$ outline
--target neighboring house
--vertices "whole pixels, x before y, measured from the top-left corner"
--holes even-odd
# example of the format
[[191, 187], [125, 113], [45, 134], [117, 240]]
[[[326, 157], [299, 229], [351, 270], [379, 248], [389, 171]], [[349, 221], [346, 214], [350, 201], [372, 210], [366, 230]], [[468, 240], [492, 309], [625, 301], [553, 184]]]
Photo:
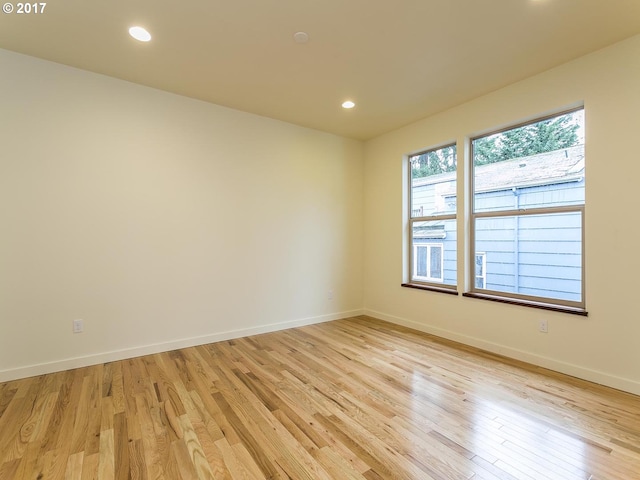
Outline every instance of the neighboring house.
[[[577, 212], [551, 216], [497, 217], [479, 219], [476, 231], [476, 273], [475, 284], [476, 288], [579, 301], [581, 293], [581, 244], [582, 240], [581, 217]], [[584, 203], [584, 145], [561, 150], [475, 167], [475, 211], [510, 209], [522, 209]], [[414, 272], [425, 281], [455, 283], [456, 247], [456, 220], [445, 221], [418, 223], [414, 229]], [[412, 217], [440, 214], [456, 213], [456, 172], [452, 172], [414, 179], [412, 187], [414, 209]]]

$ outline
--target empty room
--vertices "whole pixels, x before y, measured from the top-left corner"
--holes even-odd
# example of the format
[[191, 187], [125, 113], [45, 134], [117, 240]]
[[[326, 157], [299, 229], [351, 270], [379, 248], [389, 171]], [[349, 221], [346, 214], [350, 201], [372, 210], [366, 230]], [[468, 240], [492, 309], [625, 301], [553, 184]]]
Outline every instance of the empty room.
[[0, 480], [173, 479], [405, 479], [640, 480], [640, 318], [634, 301], [640, 264], [640, 222], [636, 221], [640, 95], [640, 2], [636, 0], [380, 0], [111, 1], [67, 1], [30, 3], [4, 2], [0, 26]]

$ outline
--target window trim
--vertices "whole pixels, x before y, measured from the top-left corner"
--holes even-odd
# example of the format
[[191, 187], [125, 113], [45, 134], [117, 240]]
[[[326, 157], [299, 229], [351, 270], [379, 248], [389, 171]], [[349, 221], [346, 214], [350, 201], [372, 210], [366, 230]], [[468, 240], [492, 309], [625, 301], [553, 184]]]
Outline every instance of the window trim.
[[[479, 135], [467, 138], [469, 178], [467, 203], [469, 207], [469, 243], [467, 247], [470, 261], [469, 276], [469, 287], [463, 296], [490, 300], [545, 309], [586, 315], [585, 278], [585, 203], [573, 205], [550, 207], [537, 207], [526, 209], [516, 209], [475, 212], [475, 172], [473, 144], [475, 140], [561, 116], [585, 109], [583, 105], [578, 107], [560, 111], [524, 122], [511, 125]], [[514, 217], [560, 213], [577, 213], [581, 213], [581, 298], [579, 302], [561, 299], [534, 296], [484, 289], [475, 287], [476, 270], [475, 266], [476, 244], [476, 220], [480, 218], [492, 218], [509, 216]]]
[[401, 287], [420, 290], [429, 291], [454, 295], [458, 296], [459, 294], [456, 289], [448, 288], [444, 286], [440, 286], [428, 285], [416, 283], [402, 283]]
[[559, 305], [560, 304], [552, 304], [536, 301], [527, 301], [520, 299], [519, 300], [502, 296], [471, 292], [466, 292], [461, 295], [465, 297], [485, 300], [514, 305], [546, 310], [583, 316], [588, 316], [588, 312], [582, 308], [577, 308]]

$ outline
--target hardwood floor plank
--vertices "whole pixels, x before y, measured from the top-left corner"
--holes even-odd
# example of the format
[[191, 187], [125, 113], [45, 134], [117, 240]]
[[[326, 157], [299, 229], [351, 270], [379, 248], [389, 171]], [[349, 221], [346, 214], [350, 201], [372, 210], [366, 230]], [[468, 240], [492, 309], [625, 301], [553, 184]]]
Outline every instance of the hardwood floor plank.
[[18, 469], [21, 463], [21, 459], [17, 459], [12, 461], [0, 464], [0, 480], [12, 480], [20, 478], [17, 474]]
[[[491, 462], [478, 455], [477, 455], [472, 458], [472, 460], [481, 470], [481, 472], [486, 472], [491, 477], [500, 480], [517, 480], [517, 478], [506, 471], [501, 469], [495, 465], [495, 462]], [[480, 478], [483, 478], [481, 473], [477, 476]]]
[[82, 452], [85, 450], [88, 431], [89, 418], [91, 407], [91, 398], [93, 385], [90, 376], [84, 376], [82, 382], [82, 386], [75, 413], [73, 425], [73, 433], [71, 439], [71, 454]]
[[115, 477], [115, 465], [114, 442], [114, 434], [113, 430], [105, 430], [100, 433], [99, 465], [98, 476], [98, 480], [113, 480]]
[[83, 446], [81, 451], [88, 456], [100, 452], [101, 431], [112, 428], [112, 425], [108, 427], [106, 425], [102, 428], [102, 423], [108, 423], [112, 422], [112, 418], [106, 417], [103, 409], [95, 407], [91, 407], [88, 412], [88, 415], [86, 427], [86, 435], [84, 439]]
[[[82, 480], [98, 480], [100, 454], [98, 453], [88, 456], [83, 457]], [[138, 477], [132, 476], [132, 478], [140, 478]], [[75, 455], [80, 455], [79, 453]]]
[[368, 442], [360, 443], [361, 438], [355, 437], [351, 435], [347, 426], [341, 424], [336, 418], [326, 417], [320, 414], [313, 415], [318, 422], [340, 442], [344, 444], [350, 450], [365, 464], [378, 475], [382, 478], [393, 478], [396, 473], [384, 460], [379, 458], [374, 449], [368, 448]]
[[68, 446], [63, 446], [62, 448], [50, 450], [45, 453], [43, 457], [39, 457], [38, 464], [41, 459], [42, 463], [41, 471], [43, 480], [45, 478], [53, 480], [63, 480], [65, 473], [69, 456], [71, 454]]
[[170, 448], [171, 452], [171, 459], [169, 463], [171, 466], [169, 472], [173, 471], [173, 474], [168, 475], [168, 478], [179, 480], [198, 480], [198, 474], [195, 465], [192, 463], [189, 451], [186, 444], [183, 440], [177, 440], [171, 444]]
[[[143, 444], [141, 439], [132, 439], [129, 443], [129, 453], [130, 477], [133, 479], [147, 480], [148, 478]], [[120, 469], [120, 466], [116, 467]]]
[[329, 447], [327, 446], [317, 450], [315, 457], [327, 472], [334, 478], [349, 480], [365, 480], [366, 477], [360, 472], [352, 467], [353, 466], [347, 459], [343, 458], [340, 454]]
[[79, 406], [80, 396], [84, 374], [84, 369], [76, 369], [76, 370], [65, 372], [65, 378], [60, 384], [59, 395], [50, 420], [49, 425], [44, 435], [42, 442], [42, 447], [44, 451], [69, 445], [75, 419], [75, 413]]
[[393, 479], [558, 480], [640, 480], [640, 398], [392, 324], [362, 316], [35, 377], [0, 384], [0, 480], [248, 479], [371, 480]]
[[[265, 476], [259, 466], [251, 455], [241, 443], [236, 444], [232, 447], [227, 441], [225, 437], [215, 442], [218, 450], [221, 454], [225, 464], [225, 468], [230, 478], [247, 480], [265, 478], [270, 478]], [[275, 479], [280, 477], [271, 477]]]
[[[266, 478], [279, 478], [278, 470], [274, 464], [273, 459], [265, 452], [263, 447], [255, 436], [261, 436], [259, 431], [258, 435], [254, 435], [251, 431], [241, 420], [221, 393], [216, 393], [213, 397], [225, 418], [229, 423], [230, 431], [234, 432], [233, 438], [238, 441], [229, 444], [241, 443], [247, 449], [265, 477]], [[229, 438], [226, 430], [225, 437]]]
[[17, 462], [14, 471], [13, 476], [7, 478], [11, 480], [16, 479], [35, 477], [42, 475], [42, 468], [41, 445], [34, 443], [27, 446], [27, 448], [23, 456], [13, 461]]
[[125, 412], [125, 406], [124, 389], [122, 369], [123, 367], [123, 362], [114, 362], [110, 364], [111, 366], [111, 378], [110, 389], [107, 396], [112, 398], [115, 413], [117, 414]]
[[0, 384], [0, 417], [2, 417], [6, 409], [11, 403], [14, 397], [17, 392], [17, 386], [13, 385], [13, 386], [9, 383]]
[[43, 377], [37, 377], [28, 382], [22, 382], [17, 391], [13, 400], [0, 419], [0, 431], [10, 431], [16, 434], [12, 436], [4, 436], [0, 437], [0, 463], [5, 463], [21, 458], [34, 427], [34, 416], [39, 413], [34, 410], [38, 399], [37, 392]]
[[82, 480], [82, 475], [84, 460], [84, 454], [82, 451], [81, 453], [70, 455], [68, 458], [66, 467], [64, 480]]
[[[206, 480], [215, 480], [215, 476], [203, 450], [203, 446], [196, 431], [186, 415], [184, 415], [178, 418], [184, 434], [183, 440], [187, 448], [189, 459], [195, 470], [199, 479]], [[204, 432], [201, 430], [199, 435], [203, 436]]]
[[149, 396], [142, 393], [134, 394], [136, 404], [137, 418], [140, 426], [141, 440], [142, 447], [141, 451], [143, 462], [146, 467], [147, 476], [152, 479], [165, 479], [162, 467], [163, 458], [160, 456], [160, 452], [158, 448], [156, 436], [151, 415], [151, 408], [148, 401]]
[[[126, 480], [129, 478], [130, 470], [128, 424], [126, 416], [123, 412], [114, 414], [113, 423], [114, 449], [114, 459], [116, 467], [115, 472], [115, 480]], [[113, 407], [115, 413], [115, 404]]]

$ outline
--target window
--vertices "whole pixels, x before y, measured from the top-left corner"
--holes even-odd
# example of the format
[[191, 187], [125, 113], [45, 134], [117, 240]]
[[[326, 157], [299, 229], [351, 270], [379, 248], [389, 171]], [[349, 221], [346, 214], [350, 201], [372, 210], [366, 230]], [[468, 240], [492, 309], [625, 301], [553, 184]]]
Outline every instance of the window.
[[584, 225], [585, 191], [584, 112], [579, 109], [473, 139], [471, 143], [472, 170], [471, 249], [472, 292], [508, 299], [584, 309]]
[[456, 169], [457, 161], [455, 144], [414, 154], [409, 157], [409, 250], [410, 254], [409, 267], [410, 284], [420, 284], [455, 289], [457, 281], [456, 206]]
[[424, 281], [443, 282], [443, 244], [414, 244], [413, 260], [414, 262], [413, 268], [414, 274], [414, 279]]
[[486, 284], [486, 253], [475, 253], [475, 287], [480, 289], [484, 289]]

